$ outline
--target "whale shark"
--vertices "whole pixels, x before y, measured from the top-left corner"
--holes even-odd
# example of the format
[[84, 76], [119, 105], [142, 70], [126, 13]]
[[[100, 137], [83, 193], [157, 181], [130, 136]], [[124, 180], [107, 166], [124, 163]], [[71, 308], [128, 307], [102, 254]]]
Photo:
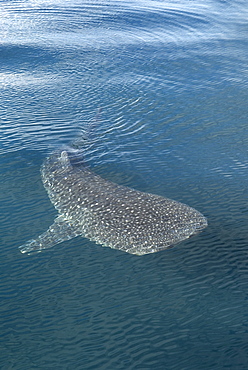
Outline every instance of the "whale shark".
[[68, 150], [62, 149], [56, 151], [46, 158], [41, 167], [41, 175], [44, 186], [51, 201], [58, 213], [53, 223], [46, 231], [36, 238], [19, 247], [22, 253], [38, 252], [78, 236], [85, 237], [98, 244], [139, 256], [164, 250], [171, 247], [203, 230], [207, 225], [207, 220], [201, 213], [187, 205], [174, 200], [157, 195], [144, 192], [115, 183], [105, 179], [91, 170], [86, 164], [79, 165], [73, 161], [73, 154]]

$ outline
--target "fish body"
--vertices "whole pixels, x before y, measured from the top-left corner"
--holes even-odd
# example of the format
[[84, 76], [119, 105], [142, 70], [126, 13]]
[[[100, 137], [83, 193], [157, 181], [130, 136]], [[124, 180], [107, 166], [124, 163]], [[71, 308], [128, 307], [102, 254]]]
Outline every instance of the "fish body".
[[54, 153], [46, 159], [41, 168], [42, 181], [51, 201], [58, 212], [58, 216], [48, 230], [35, 239], [29, 241], [24, 245], [20, 247], [20, 252], [25, 253], [45, 249], [80, 235], [102, 245], [117, 249], [133, 254], [142, 255], [163, 250], [175, 245], [204, 229], [207, 225], [207, 220], [200, 212], [182, 203], [160, 196], [140, 191], [108, 181], [95, 173], [85, 165], [80, 166], [73, 164], [68, 150], [62, 150]]

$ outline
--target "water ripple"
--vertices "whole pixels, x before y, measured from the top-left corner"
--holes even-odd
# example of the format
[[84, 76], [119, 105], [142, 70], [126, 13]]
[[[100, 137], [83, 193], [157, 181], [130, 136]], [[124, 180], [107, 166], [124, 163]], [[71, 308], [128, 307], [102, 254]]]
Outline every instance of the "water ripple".
[[175, 42], [194, 42], [199, 38], [209, 39], [224, 36], [228, 21], [244, 22], [246, 14], [237, 12], [237, 8], [230, 5], [223, 15], [222, 24], [216, 25], [216, 16], [221, 10], [221, 4], [210, 2], [190, 2], [190, 8], [182, 3], [147, 1], [125, 3], [125, 7], [121, 2], [111, 2], [111, 7], [108, 2], [86, 2], [83, 6], [75, 1], [67, 6], [59, 1], [49, 2], [45, 8], [44, 3], [35, 1], [24, 4], [18, 2], [6, 4], [2, 13], [3, 24], [5, 32], [3, 42], [8, 43], [20, 44], [27, 41], [27, 30], [30, 37], [30, 42], [49, 45], [64, 46], [80, 46], [91, 47], [117, 45], [134, 43]]

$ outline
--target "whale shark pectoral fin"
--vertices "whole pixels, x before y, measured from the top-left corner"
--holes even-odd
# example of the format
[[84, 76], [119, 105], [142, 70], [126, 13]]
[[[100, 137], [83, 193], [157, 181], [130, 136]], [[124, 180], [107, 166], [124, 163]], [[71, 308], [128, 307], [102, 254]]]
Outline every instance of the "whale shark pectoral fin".
[[47, 249], [52, 247], [55, 245], [71, 239], [82, 234], [76, 230], [71, 223], [62, 216], [58, 216], [54, 221], [54, 223], [49, 227], [47, 231], [43, 233], [35, 239], [30, 240], [23, 245], [19, 247], [21, 253], [27, 253], [36, 251], [40, 251], [43, 249]]

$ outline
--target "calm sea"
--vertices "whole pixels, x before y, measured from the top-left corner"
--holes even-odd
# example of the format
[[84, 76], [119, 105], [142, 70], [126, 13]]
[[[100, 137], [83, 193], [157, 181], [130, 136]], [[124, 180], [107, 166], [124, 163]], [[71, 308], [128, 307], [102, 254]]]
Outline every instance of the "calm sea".
[[[6, 1], [0, 0], [0, 121], [0, 232], [0, 368], [4, 370], [50, 369], [75, 370], [101, 369], [108, 370], [172, 370], [226, 369], [248, 370], [248, 165], [248, 103], [248, 6], [246, 0], [170, 0], [166, 1], [138, 0], [128, 1], [38, 0]], [[74, 140], [94, 120], [99, 108], [103, 111], [96, 125], [96, 143], [85, 154], [85, 160], [99, 174], [118, 183], [180, 201], [197, 209], [208, 218], [209, 227], [200, 234], [169, 250], [140, 257], [97, 245], [80, 237], [33, 255], [22, 255], [18, 249], [21, 244], [45, 231], [56, 215], [41, 182], [40, 167], [43, 160], [53, 150]]]

